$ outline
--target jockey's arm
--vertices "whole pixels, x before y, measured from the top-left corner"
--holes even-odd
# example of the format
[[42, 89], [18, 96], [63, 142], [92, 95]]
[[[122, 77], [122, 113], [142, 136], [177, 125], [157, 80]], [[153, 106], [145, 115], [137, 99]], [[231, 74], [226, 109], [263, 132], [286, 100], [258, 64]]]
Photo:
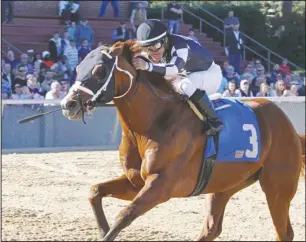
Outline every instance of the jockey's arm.
[[148, 63], [148, 71], [152, 72], [156, 72], [164, 76], [165, 79], [172, 79], [176, 77], [181, 70], [183, 70], [185, 66], [186, 62], [188, 58], [189, 49], [185, 45], [184, 47], [176, 49], [175, 47], [172, 48], [171, 53], [172, 57], [169, 63], [156, 64], [152, 63]]

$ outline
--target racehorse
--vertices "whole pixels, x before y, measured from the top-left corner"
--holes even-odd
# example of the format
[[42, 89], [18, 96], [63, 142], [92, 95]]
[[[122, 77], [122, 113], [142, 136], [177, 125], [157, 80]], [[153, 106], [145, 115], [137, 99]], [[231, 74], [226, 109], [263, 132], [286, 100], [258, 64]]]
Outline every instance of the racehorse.
[[[139, 58], [139, 51], [134, 49], [134, 41], [117, 42], [111, 47], [101, 46], [90, 52], [78, 66], [76, 81], [61, 103], [63, 115], [72, 120], [84, 119], [84, 113], [112, 100], [116, 106], [122, 129], [122, 140], [119, 148], [120, 160], [124, 173], [115, 179], [96, 184], [91, 187], [89, 200], [93, 210], [103, 241], [114, 240], [121, 230], [128, 226], [137, 218], [156, 206], [172, 198], [187, 197], [193, 194], [197, 186], [201, 171], [204, 148], [208, 141], [203, 130], [203, 121], [199, 119], [185, 101], [173, 92], [162, 76], [146, 71], [136, 71], [132, 64], [132, 58]], [[249, 99], [241, 103], [253, 113], [257, 121], [259, 133], [249, 127], [250, 133], [248, 137], [252, 150], [248, 150], [248, 155], [258, 155], [258, 160], [254, 162], [237, 161], [231, 162], [214, 162], [210, 179], [204, 189], [198, 191], [197, 194], [208, 194], [206, 206], [207, 214], [204, 221], [204, 227], [197, 240], [201, 241], [214, 240], [222, 232], [222, 222], [226, 205], [234, 194], [259, 180], [262, 189], [265, 194], [276, 232], [276, 240], [293, 240], [294, 235], [289, 216], [290, 203], [296, 192], [301, 171], [305, 169], [305, 148], [305, 135], [299, 135], [286, 115], [277, 105], [266, 99]], [[120, 212], [111, 228], [110, 228], [103, 212], [102, 200], [105, 196], [131, 201], [127, 207]], [[231, 143], [239, 142], [239, 138], [231, 133]], [[241, 117], [239, 113], [235, 117], [238, 122]], [[227, 130], [235, 127], [233, 122]], [[230, 143], [226, 141], [226, 147]]]

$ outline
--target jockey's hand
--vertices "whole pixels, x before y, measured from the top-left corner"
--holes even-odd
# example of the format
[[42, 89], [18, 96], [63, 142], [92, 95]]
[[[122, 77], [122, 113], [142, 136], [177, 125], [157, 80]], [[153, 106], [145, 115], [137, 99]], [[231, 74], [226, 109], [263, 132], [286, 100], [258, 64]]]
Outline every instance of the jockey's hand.
[[147, 62], [140, 58], [134, 58], [133, 60], [133, 64], [137, 71], [138, 70], [148, 70], [149, 66], [149, 64]]

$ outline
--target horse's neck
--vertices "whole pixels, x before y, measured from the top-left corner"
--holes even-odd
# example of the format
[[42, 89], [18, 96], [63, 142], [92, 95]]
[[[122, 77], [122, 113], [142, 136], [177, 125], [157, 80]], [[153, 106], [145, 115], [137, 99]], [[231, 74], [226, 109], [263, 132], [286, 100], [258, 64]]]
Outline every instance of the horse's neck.
[[114, 99], [114, 103], [115, 103], [119, 114], [122, 127], [126, 127], [132, 131], [141, 134], [146, 134], [163, 114], [167, 110], [172, 110], [172, 111], [180, 105], [180, 101], [169, 94], [166, 93], [157, 89], [152, 86], [153, 84], [146, 83], [146, 81], [138, 81], [135, 85], [131, 92], [128, 96], [121, 99]]

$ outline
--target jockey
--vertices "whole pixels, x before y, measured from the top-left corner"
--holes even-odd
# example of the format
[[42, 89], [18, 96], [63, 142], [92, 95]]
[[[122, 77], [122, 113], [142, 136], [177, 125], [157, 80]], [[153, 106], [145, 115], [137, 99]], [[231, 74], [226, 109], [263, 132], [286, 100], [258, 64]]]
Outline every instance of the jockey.
[[196, 107], [202, 115], [207, 117], [210, 129], [205, 132], [208, 136], [219, 132], [223, 125], [221, 121], [218, 117], [207, 95], [216, 93], [221, 84], [222, 76], [222, 71], [219, 65], [214, 63], [212, 55], [203, 47], [195, 41], [187, 37], [179, 35], [167, 33], [167, 27], [160, 20], [150, 19], [140, 25], [137, 30], [137, 44], [149, 58], [152, 62], [147, 62], [140, 58], [134, 58], [133, 64], [137, 70], [146, 70], [150, 72], [157, 72], [164, 76], [165, 79], [170, 81], [176, 91], [183, 95], [187, 95], [189, 99]]

